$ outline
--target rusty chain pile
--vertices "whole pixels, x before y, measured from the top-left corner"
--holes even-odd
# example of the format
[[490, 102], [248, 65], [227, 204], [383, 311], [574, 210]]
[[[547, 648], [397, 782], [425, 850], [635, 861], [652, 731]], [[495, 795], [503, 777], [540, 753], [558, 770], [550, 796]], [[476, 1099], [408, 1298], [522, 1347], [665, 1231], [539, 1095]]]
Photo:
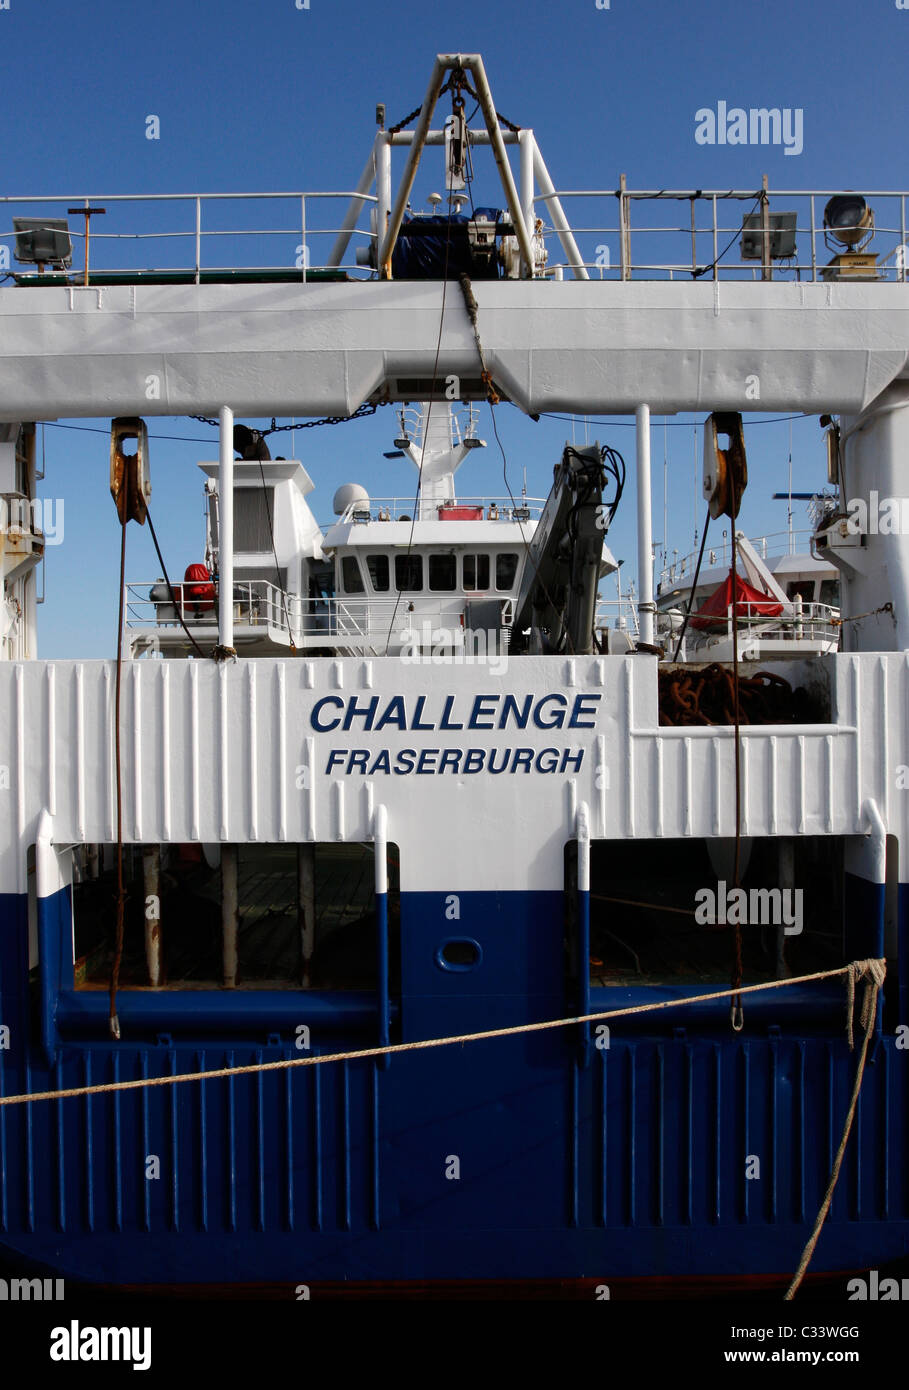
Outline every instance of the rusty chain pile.
[[[731, 670], [716, 662], [704, 668], [692, 669], [673, 667], [659, 672], [659, 702], [660, 724], [675, 726], [735, 724], [734, 676]], [[788, 724], [802, 722], [805, 716], [803, 690], [794, 691], [786, 679], [772, 672], [760, 671], [752, 677], [739, 677], [739, 723], [744, 724]]]

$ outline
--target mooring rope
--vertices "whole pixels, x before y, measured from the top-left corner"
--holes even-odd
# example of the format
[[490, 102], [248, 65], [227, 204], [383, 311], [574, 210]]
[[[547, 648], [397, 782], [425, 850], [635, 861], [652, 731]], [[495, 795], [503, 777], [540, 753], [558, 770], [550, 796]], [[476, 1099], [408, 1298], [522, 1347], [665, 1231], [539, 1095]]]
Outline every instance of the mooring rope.
[[883, 981], [885, 960], [864, 960], [834, 969], [732, 989], [632, 1006], [584, 1015], [517, 1025], [483, 1031], [374, 1047], [366, 1049], [221, 1068], [209, 1071], [168, 1075], [33, 1093], [0, 1096], [0, 1107], [190, 1082], [340, 1062], [347, 1062], [560, 1028], [696, 1004], [731, 997], [735, 994], [772, 990], [810, 982], [847, 976], [853, 981], [878, 970]]
[[213, 1079], [344, 1061], [351, 1061], [553, 1029], [672, 1008], [843, 976], [847, 979], [847, 1035], [851, 1051], [853, 1047], [852, 1016], [856, 981], [867, 979], [860, 1016], [864, 1034], [850, 1105], [827, 1191], [798, 1268], [783, 1300], [791, 1302], [805, 1275], [829, 1210], [853, 1123], [863, 1078], [868, 1048], [876, 1016], [878, 996], [886, 975], [886, 961], [872, 958], [851, 963], [844, 967], [756, 985], [572, 1017], [366, 1049], [356, 1051], [289, 1059], [189, 1073], [0, 1097], [0, 1106], [15, 1105]]
[[847, 984], [848, 992], [847, 1019], [847, 1033], [850, 1050], [853, 1050], [852, 1020], [855, 986], [858, 980], [866, 977], [866, 982], [860, 1017], [865, 1032], [857, 1067], [853, 1090], [841, 1140], [834, 1162], [829, 1183], [811, 1235], [804, 1249], [799, 1266], [784, 1297], [784, 1301], [791, 1301], [803, 1280], [829, 1211], [855, 1115], [864, 1072], [868, 1048], [876, 1016], [878, 995], [885, 979], [886, 967], [883, 960], [871, 959], [852, 963], [848, 968]]

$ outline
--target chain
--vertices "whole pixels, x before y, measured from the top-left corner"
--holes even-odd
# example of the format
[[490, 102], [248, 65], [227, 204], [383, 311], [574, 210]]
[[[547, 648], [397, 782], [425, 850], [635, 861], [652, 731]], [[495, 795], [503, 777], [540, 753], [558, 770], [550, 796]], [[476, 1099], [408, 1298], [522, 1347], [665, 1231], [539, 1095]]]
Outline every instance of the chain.
[[340, 415], [324, 417], [295, 424], [278, 426], [273, 422], [271, 428], [260, 432], [264, 435], [327, 425], [334, 425], [372, 416], [376, 413], [379, 407], [391, 404], [385, 400], [373, 403], [365, 402], [351, 415]]
[[[386, 133], [391, 136], [400, 132], [413, 120], [420, 114], [423, 108], [423, 103], [393, 126], [389, 127]], [[442, 86], [437, 95], [437, 100], [447, 91], [451, 89], [453, 83], [454, 73]]]
[[[523, 128], [519, 125], [510, 121], [495, 109], [495, 114], [499, 124], [513, 133], [517, 134]], [[480, 99], [479, 95], [467, 78], [465, 73], [461, 84], [473, 99], [480, 103]]]
[[[323, 425], [334, 425], [374, 415], [380, 407], [391, 403], [385, 400], [373, 403], [364, 402], [353, 414], [329, 416], [293, 424], [277, 426], [273, 418], [271, 427], [257, 432], [263, 436], [293, 430], [311, 428]], [[221, 421], [202, 415], [191, 415], [189, 418], [219, 429]]]
[[[463, 108], [463, 100], [460, 96], [461, 89], [466, 90], [473, 99], [480, 103], [479, 96], [467, 77], [464, 69], [455, 69], [446, 83], [440, 88], [437, 99], [449, 90], [455, 90], [461, 108]], [[422, 104], [386, 132], [390, 136], [398, 133], [420, 114], [422, 109]], [[499, 112], [495, 111], [499, 124], [513, 133], [519, 133], [522, 127], [502, 116]]]

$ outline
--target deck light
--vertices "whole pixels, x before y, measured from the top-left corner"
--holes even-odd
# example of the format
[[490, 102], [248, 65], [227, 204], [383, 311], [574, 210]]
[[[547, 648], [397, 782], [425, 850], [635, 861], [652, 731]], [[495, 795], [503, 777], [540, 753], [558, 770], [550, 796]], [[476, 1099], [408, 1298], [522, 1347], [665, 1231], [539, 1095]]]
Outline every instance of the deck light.
[[43, 272], [46, 264], [61, 272], [72, 265], [72, 245], [67, 218], [14, 218], [13, 227], [16, 235], [15, 258], [21, 263], [37, 263], [39, 274]]
[[863, 196], [853, 193], [832, 196], [826, 205], [824, 212], [825, 243], [831, 251], [837, 248], [830, 245], [830, 238], [841, 247], [849, 251], [858, 251], [868, 244], [874, 235], [874, 215]]

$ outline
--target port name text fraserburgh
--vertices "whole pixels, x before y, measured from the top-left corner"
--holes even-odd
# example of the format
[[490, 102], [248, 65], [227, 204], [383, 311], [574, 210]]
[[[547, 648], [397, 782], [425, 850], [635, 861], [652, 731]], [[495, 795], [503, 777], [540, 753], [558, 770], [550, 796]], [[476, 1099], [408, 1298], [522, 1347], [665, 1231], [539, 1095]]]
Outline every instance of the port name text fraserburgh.
[[318, 732], [358, 730], [377, 733], [392, 728], [401, 731], [437, 731], [485, 730], [535, 727], [542, 730], [567, 728], [592, 730], [596, 725], [596, 707], [603, 696], [599, 693], [576, 694], [571, 701], [567, 695], [558, 692], [537, 696], [481, 694], [462, 702], [454, 695], [432, 698], [420, 694], [412, 702], [404, 695], [394, 695], [381, 701], [379, 696], [366, 697], [329, 695], [317, 700], [310, 713], [310, 726]]
[[426, 748], [419, 750], [406, 748], [395, 751], [355, 748], [334, 749], [329, 752], [325, 770], [327, 774], [351, 775], [358, 772], [366, 777], [384, 774], [440, 774], [446, 772], [461, 775], [485, 772], [494, 774], [524, 772], [553, 773], [580, 772], [584, 759], [585, 749], [527, 748]]

